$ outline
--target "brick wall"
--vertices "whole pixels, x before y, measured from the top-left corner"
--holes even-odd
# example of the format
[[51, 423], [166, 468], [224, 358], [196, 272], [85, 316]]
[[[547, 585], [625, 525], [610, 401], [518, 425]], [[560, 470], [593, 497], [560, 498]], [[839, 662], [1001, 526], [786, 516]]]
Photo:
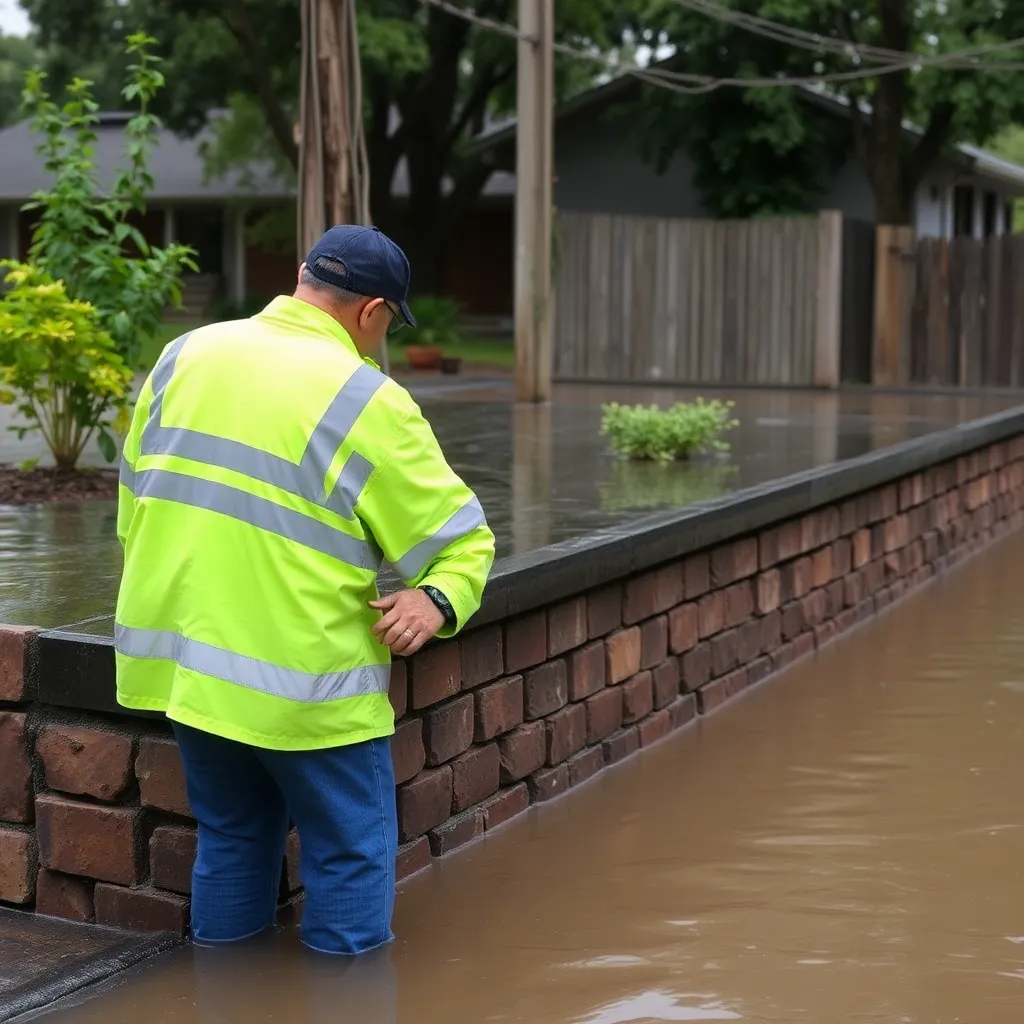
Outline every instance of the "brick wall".
[[[731, 699], [882, 610], [963, 558], [1024, 523], [1024, 437], [998, 444], [800, 517], [506, 621], [482, 626], [394, 665], [391, 693], [398, 720], [393, 746], [400, 820], [399, 878], [407, 876], [526, 811], [530, 805], [550, 800]], [[75, 718], [33, 700], [33, 634], [23, 629], [0, 629], [0, 901], [71, 919], [149, 930], [185, 930], [195, 836], [176, 747], [158, 721], [77, 713]], [[298, 841], [293, 835], [282, 877], [282, 902], [299, 892]]]

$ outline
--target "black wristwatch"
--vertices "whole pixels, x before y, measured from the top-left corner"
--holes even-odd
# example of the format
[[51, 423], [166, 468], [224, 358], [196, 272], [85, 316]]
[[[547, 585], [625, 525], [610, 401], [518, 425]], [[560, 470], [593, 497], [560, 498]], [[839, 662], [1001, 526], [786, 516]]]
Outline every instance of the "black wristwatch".
[[445, 595], [436, 588], [432, 586], [424, 586], [420, 588], [431, 600], [442, 614], [444, 618], [445, 626], [450, 628], [456, 625], [457, 619], [454, 610]]

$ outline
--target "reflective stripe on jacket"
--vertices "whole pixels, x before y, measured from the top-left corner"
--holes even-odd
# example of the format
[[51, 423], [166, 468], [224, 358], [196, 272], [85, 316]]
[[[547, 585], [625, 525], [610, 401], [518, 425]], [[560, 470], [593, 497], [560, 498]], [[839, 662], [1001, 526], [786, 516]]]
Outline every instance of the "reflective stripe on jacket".
[[126, 707], [165, 712], [171, 719], [229, 738], [274, 749], [316, 749], [391, 735], [395, 724], [388, 696], [390, 654], [369, 632], [379, 615], [367, 606], [377, 596], [376, 575], [384, 562], [391, 564], [407, 586], [433, 585], [447, 597], [457, 617], [454, 634], [477, 609], [494, 555], [494, 539], [477, 498], [448, 465], [427, 422], [406, 390], [360, 359], [346, 332], [331, 317], [299, 299], [280, 297], [254, 318], [203, 327], [170, 343], [142, 389], [123, 452], [117, 530], [126, 554], [115, 624], [118, 701]]

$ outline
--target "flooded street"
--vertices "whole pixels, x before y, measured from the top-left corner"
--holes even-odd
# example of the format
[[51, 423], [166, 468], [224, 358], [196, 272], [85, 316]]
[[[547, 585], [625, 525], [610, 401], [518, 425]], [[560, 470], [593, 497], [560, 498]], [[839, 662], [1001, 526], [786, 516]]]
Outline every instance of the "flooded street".
[[494, 1022], [609, 1024], [704, 1021], [924, 1024], [1014, 1024], [1024, 1018], [1024, 600], [1020, 582], [1024, 535], [986, 552], [945, 581], [725, 710], [409, 882], [399, 896], [393, 964], [367, 964], [365, 979], [302, 955], [293, 932], [279, 936], [273, 948], [197, 954], [187, 949], [132, 972], [94, 998], [46, 1015], [49, 1024], [354, 1021], [384, 1024], [468, 1024]]

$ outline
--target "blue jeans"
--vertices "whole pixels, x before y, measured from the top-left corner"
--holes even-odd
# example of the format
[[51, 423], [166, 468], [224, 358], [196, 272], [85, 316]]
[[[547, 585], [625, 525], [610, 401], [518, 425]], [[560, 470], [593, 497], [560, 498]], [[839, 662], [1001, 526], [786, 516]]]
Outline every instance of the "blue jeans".
[[198, 850], [192, 877], [192, 939], [201, 946], [246, 940], [274, 925], [289, 821], [296, 823], [301, 843], [301, 873], [306, 892], [302, 923], [302, 942], [317, 951], [352, 956], [392, 942], [391, 922], [394, 904], [397, 821], [393, 767], [388, 738], [335, 748], [311, 751], [277, 751], [253, 747], [174, 723], [183, 761], [190, 804], [198, 822]]

